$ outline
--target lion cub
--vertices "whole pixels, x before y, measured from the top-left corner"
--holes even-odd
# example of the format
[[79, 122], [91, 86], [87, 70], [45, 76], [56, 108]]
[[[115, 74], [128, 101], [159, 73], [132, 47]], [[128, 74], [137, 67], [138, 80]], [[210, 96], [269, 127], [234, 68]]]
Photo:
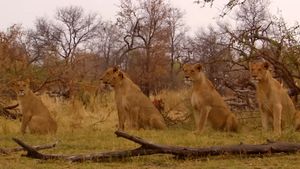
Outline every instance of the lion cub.
[[19, 102], [21, 106], [22, 116], [21, 133], [25, 133], [27, 127], [27, 125], [31, 133], [41, 134], [54, 133], [56, 132], [57, 128], [57, 124], [54, 120], [50, 115], [49, 111], [47, 108], [39, 98], [33, 93], [29, 87], [29, 82], [28, 80], [26, 81], [21, 81], [17, 82], [14, 86], [15, 91], [17, 94]]
[[115, 94], [115, 99], [118, 113], [119, 123], [119, 129], [124, 130], [125, 121], [129, 129], [138, 129], [142, 128], [147, 129], [165, 129], [166, 125], [162, 116], [147, 96], [145, 96], [138, 86], [131, 81], [124, 72], [123, 72], [117, 67], [113, 67], [107, 69], [102, 76], [100, 80], [105, 84], [108, 84], [114, 88]]
[[294, 125], [295, 129], [298, 130], [300, 129], [300, 114], [296, 110], [294, 105], [286, 90], [282, 87], [278, 81], [272, 77], [271, 72], [267, 69], [269, 69], [269, 62], [258, 61], [250, 63], [249, 67], [251, 76], [254, 81], [256, 81], [256, 96], [261, 114], [262, 126], [263, 130], [267, 130], [270, 124], [273, 128], [273, 131], [281, 135], [282, 128], [284, 124], [290, 124]]
[[199, 64], [187, 64], [183, 65], [183, 71], [185, 75], [185, 80], [192, 82], [192, 92], [191, 101], [192, 105], [195, 109], [194, 116], [196, 127], [196, 133], [201, 133], [203, 130], [207, 120], [209, 121], [214, 129], [225, 131], [232, 131], [237, 132], [238, 126], [238, 122], [236, 117], [229, 109], [220, 95], [215, 89], [211, 82], [206, 78], [204, 72], [201, 70], [203, 69], [202, 65], [198, 63]]

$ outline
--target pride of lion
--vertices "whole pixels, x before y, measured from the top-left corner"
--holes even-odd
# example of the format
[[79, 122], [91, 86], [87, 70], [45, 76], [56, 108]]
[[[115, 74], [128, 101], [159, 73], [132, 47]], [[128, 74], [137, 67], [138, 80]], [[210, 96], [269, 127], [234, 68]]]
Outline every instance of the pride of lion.
[[25, 133], [26, 132], [26, 128], [28, 127], [31, 133], [42, 134], [55, 133], [57, 129], [57, 125], [56, 121], [52, 118], [48, 109], [43, 103], [31, 90], [29, 86], [29, 80], [25, 80], [27, 81], [19, 81], [15, 84], [14, 85], [14, 89], [17, 94], [18, 99], [21, 106], [22, 116], [21, 133]]
[[238, 128], [238, 122], [236, 117], [229, 109], [220, 95], [216, 90], [212, 84], [205, 76], [202, 65], [198, 63], [199, 64], [187, 64], [183, 65], [183, 70], [185, 77], [186, 81], [191, 81], [192, 85], [192, 90], [191, 101], [192, 105], [195, 110], [194, 115], [196, 131], [197, 134], [202, 132], [207, 121], [209, 121], [214, 129], [217, 129], [223, 131], [232, 131], [236, 132]]
[[126, 124], [128, 129], [141, 129], [139, 128], [148, 129], [165, 129], [166, 125], [164, 119], [160, 113], [147, 96], [145, 96], [138, 86], [131, 81], [124, 72], [123, 72], [117, 67], [113, 67], [106, 70], [102, 76], [101, 81], [105, 84], [107, 84], [113, 87], [115, 91], [115, 99], [118, 113], [119, 123], [119, 129], [124, 130]]
[[276, 79], [273, 78], [269, 69], [269, 63], [261, 61], [253, 62], [249, 65], [250, 69], [250, 73], [253, 80], [257, 81], [256, 94], [257, 100], [259, 105], [259, 109], [261, 114], [261, 118], [263, 130], [267, 130], [270, 125], [274, 132], [280, 135], [283, 127], [288, 126], [293, 126], [296, 130], [300, 130], [300, 113], [296, 110], [294, 105], [292, 101], [287, 92]]
[[[102, 85], [111, 86], [115, 92], [115, 100], [118, 116], [118, 129], [122, 130], [156, 129], [166, 129], [167, 127], [162, 115], [154, 104], [126, 74], [120, 68], [115, 66], [107, 69], [100, 78]], [[272, 75], [269, 69], [269, 63], [262, 61], [256, 61], [249, 64], [251, 79], [256, 82], [256, 97], [258, 102], [261, 115], [262, 129], [267, 130], [270, 126], [276, 134], [280, 135], [285, 127], [291, 127], [295, 130], [300, 132], [300, 112], [296, 110], [294, 105], [286, 90], [282, 86]], [[215, 88], [212, 83], [204, 74], [203, 67], [199, 62], [195, 64], [184, 64], [182, 68], [186, 82], [191, 83], [191, 96], [190, 100], [194, 111], [193, 113], [195, 122], [195, 133], [200, 135], [204, 130], [207, 122], [216, 130], [228, 132], [238, 132], [239, 124], [235, 114], [231, 112], [228, 106]], [[31, 133], [44, 134], [55, 133], [57, 129], [57, 122], [52, 118], [48, 109], [43, 103], [31, 90], [29, 86], [29, 81], [20, 81], [14, 85], [21, 108], [23, 114], [21, 128], [21, 133], [25, 134], [27, 126]]]

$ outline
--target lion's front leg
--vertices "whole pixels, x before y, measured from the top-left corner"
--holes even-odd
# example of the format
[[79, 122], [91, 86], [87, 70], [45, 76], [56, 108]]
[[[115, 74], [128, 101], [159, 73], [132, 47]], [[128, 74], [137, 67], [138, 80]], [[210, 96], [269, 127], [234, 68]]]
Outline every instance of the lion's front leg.
[[118, 117], [119, 122], [118, 125], [118, 129], [120, 130], [124, 130], [124, 126], [126, 117], [126, 113], [124, 109], [122, 107], [118, 106], [117, 105]]
[[273, 129], [275, 133], [281, 134], [281, 124], [282, 110], [282, 106], [281, 104], [277, 104], [272, 107], [273, 117]]
[[128, 123], [130, 128], [133, 129], [138, 129], [142, 127], [142, 126], [139, 125], [139, 121], [142, 119], [139, 118], [140, 114], [140, 109], [138, 107], [135, 107], [131, 108], [131, 110], [129, 114], [129, 118], [128, 121], [129, 119]]
[[211, 111], [211, 107], [209, 106], [207, 106], [200, 109], [196, 112], [194, 114], [196, 129], [195, 133], [198, 134], [202, 133], [205, 125], [206, 124], [209, 113]]
[[194, 133], [199, 133], [200, 131], [200, 127], [199, 129], [200, 125], [200, 111], [198, 110], [194, 110], [194, 114], [193, 112], [195, 123], [195, 129]]
[[262, 105], [259, 105], [260, 115], [261, 113], [261, 119], [262, 127], [263, 131], [267, 131], [268, 130], [269, 120], [269, 116], [267, 111], [263, 109]]
[[22, 112], [23, 114], [21, 128], [21, 133], [24, 134], [28, 125], [28, 124], [30, 121], [32, 116], [31, 115], [29, 112], [24, 111]]
[[268, 120], [269, 116], [268, 118], [268, 113], [266, 112], [261, 112], [261, 119], [263, 131], [267, 131], [269, 127], [269, 118]]

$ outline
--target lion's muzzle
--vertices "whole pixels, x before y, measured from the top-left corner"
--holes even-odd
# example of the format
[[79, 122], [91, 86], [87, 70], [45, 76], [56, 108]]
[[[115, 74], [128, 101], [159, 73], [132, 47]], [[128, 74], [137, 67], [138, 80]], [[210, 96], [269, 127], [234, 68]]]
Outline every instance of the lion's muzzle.
[[25, 95], [25, 91], [23, 90], [19, 90], [18, 95], [20, 96], [24, 96]]

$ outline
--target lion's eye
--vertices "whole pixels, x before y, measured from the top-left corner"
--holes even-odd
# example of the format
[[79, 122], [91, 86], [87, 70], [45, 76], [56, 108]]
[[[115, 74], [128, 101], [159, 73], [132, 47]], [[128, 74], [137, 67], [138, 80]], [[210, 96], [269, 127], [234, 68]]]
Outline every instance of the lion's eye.
[[196, 71], [192, 70], [191, 69], [191, 73], [194, 73]]

